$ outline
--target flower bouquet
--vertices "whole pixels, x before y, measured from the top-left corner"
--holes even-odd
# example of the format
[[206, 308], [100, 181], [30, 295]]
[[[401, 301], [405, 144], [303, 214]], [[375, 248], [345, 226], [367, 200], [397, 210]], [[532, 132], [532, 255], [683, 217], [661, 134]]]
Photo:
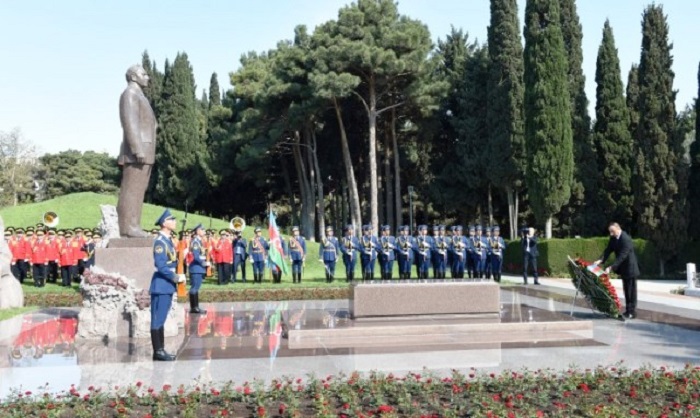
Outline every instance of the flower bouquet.
[[621, 312], [621, 304], [615, 288], [611, 284], [609, 276], [599, 267], [580, 258], [575, 259], [569, 258], [569, 265], [574, 285], [586, 298], [592, 308], [611, 317], [616, 318], [620, 316]]

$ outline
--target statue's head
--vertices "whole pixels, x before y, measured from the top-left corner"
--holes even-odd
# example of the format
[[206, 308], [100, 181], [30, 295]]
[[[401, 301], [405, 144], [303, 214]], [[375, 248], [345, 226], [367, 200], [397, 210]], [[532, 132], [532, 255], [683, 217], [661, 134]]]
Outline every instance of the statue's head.
[[130, 67], [129, 68], [126, 73], [126, 78], [127, 82], [134, 82], [143, 88], [147, 87], [150, 78], [143, 67], [138, 64]]

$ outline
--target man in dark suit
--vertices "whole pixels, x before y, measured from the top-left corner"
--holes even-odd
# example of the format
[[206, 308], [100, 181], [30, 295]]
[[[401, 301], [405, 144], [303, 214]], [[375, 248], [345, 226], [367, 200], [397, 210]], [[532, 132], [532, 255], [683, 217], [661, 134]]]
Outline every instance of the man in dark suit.
[[626, 312], [622, 315], [631, 320], [637, 314], [635, 313], [637, 300], [637, 278], [640, 274], [638, 264], [631, 237], [621, 229], [620, 224], [612, 222], [609, 226], [610, 240], [600, 260], [596, 261], [596, 264], [604, 264], [612, 252], [614, 252], [616, 259], [614, 263], [605, 269], [606, 273], [612, 271], [621, 276], [623, 283], [623, 288], [625, 296]]
[[149, 77], [145, 70], [138, 64], [129, 68], [126, 73], [127, 87], [120, 97], [120, 119], [124, 134], [118, 161], [123, 170], [117, 209], [120, 233], [121, 237], [138, 238], [144, 238], [149, 236], [141, 228], [141, 215], [145, 192], [147, 188], [155, 158], [157, 121], [153, 110], [142, 90], [148, 86]]
[[537, 239], [534, 228], [530, 227], [523, 230], [522, 232], [521, 245], [523, 253], [523, 262], [524, 268], [523, 272], [524, 284], [528, 284], [528, 280], [527, 276], [528, 270], [528, 266], [531, 265], [533, 269], [534, 285], [540, 285], [538, 280], [537, 261], [538, 254]]

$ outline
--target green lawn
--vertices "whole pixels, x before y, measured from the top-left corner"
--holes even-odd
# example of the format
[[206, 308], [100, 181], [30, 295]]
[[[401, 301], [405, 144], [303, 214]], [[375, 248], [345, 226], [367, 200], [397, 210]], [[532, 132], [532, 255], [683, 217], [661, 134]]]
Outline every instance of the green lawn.
[[0, 309], [0, 321], [8, 319], [18, 315], [33, 311], [37, 309], [37, 307], [29, 306], [17, 308]]

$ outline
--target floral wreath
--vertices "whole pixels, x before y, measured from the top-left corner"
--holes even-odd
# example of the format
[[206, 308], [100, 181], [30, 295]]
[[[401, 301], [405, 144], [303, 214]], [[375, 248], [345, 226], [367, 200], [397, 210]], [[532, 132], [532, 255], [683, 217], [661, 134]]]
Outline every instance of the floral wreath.
[[611, 283], [609, 275], [598, 268], [588, 268], [594, 264], [579, 258], [573, 259], [569, 257], [569, 266], [574, 286], [586, 297], [592, 308], [613, 318], [619, 317], [621, 313], [621, 304], [615, 288]]

